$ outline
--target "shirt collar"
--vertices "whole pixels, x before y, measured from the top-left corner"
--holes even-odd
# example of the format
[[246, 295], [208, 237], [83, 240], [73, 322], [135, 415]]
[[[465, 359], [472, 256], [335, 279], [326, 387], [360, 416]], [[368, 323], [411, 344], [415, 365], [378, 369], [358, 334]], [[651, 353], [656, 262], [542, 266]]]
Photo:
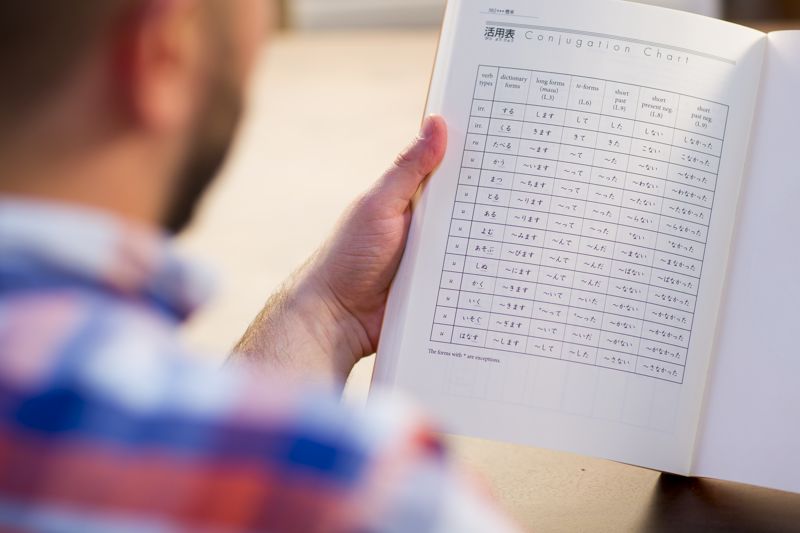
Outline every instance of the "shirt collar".
[[212, 288], [211, 277], [205, 268], [180, 257], [171, 239], [159, 233], [127, 224], [107, 213], [62, 204], [0, 198], [0, 292], [58, 286], [75, 286], [96, 287], [120, 297], [143, 301], [152, 306], [160, 308], [179, 320], [184, 320], [208, 299]]

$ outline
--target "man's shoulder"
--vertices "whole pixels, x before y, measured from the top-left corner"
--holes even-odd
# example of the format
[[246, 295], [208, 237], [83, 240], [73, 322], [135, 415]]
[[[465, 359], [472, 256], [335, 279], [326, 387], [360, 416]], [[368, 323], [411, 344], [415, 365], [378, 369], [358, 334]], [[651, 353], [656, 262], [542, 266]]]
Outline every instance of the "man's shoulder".
[[[330, 390], [309, 388], [235, 367], [220, 369], [218, 360], [202, 359], [182, 350], [175, 331], [155, 318], [132, 307], [67, 293], [0, 301], [0, 400], [9, 410], [2, 421], [22, 470], [33, 472], [39, 462], [80, 465], [82, 472], [64, 498], [80, 487], [92, 487], [91, 494], [102, 494], [102, 502], [89, 496], [82, 504], [101, 509], [107, 502], [143, 500], [186, 478], [202, 481], [193, 496], [200, 502], [220, 497], [216, 487], [224, 485], [232, 501], [287, 506], [281, 513], [262, 517], [265, 523], [303, 524], [311, 520], [372, 520], [398, 513], [429, 521], [444, 488], [447, 461], [439, 442], [421, 416], [401, 400], [376, 395], [365, 410], [344, 406]], [[29, 453], [31, 439], [40, 443], [44, 452]], [[183, 520], [182, 509], [169, 509], [175, 521]], [[216, 520], [210, 507], [203, 519]], [[167, 464], [157, 457], [172, 457]], [[119, 483], [134, 478], [138, 483]]]
[[107, 329], [123, 324], [136, 328], [147, 328], [158, 332], [176, 326], [166, 313], [160, 313], [149, 303], [126, 298], [103, 290], [95, 290], [78, 287], [66, 287], [51, 290], [10, 292], [6, 294], [0, 294], [0, 315], [3, 319], [0, 326], [5, 333], [14, 330], [24, 333], [58, 330], [71, 327], [86, 326], [89, 322], [97, 326]]
[[0, 298], [0, 367], [6, 375], [22, 368], [47, 373], [58, 367], [61, 371], [76, 369], [97, 359], [99, 355], [113, 354], [117, 357], [129, 356], [133, 353], [162, 355], [181, 352], [182, 348], [177, 338], [175, 325], [168, 318], [137, 302], [116, 298], [101, 291], [63, 289], [50, 291], [11, 293]]
[[[145, 432], [156, 440], [136, 443], [185, 453], [187, 447], [206, 455], [256, 461], [282, 475], [306, 477], [314, 484], [357, 487], [389, 449], [395, 457], [438, 454], [436, 440], [405, 402], [377, 397], [366, 410], [344, 406], [328, 388], [319, 389], [268, 377], [255, 375], [240, 367], [220, 368], [219, 359], [204, 358], [185, 350], [174, 332], [156, 318], [131, 306], [114, 305], [103, 298], [65, 292], [0, 301], [0, 323], [0, 389], [15, 389], [24, 396], [27, 416], [18, 420], [33, 429], [51, 432], [50, 423], [63, 419], [53, 415], [78, 405], [84, 415], [77, 431], [131, 444], [127, 434]], [[127, 427], [119, 436], [113, 432]]]
[[301, 441], [324, 440], [330, 446], [368, 455], [399, 438], [412, 436], [426, 437], [412, 445], [426, 445], [427, 431], [420, 431], [421, 417], [404, 402], [376, 395], [368, 409], [351, 409], [343, 405], [330, 390], [311, 388], [272, 377], [256, 376], [240, 368], [220, 368], [222, 357], [208, 357], [191, 351], [180, 339], [176, 324], [150, 307], [87, 291], [64, 290], [0, 298], [0, 374], [3, 382], [23, 385], [32, 394], [60, 387], [65, 383], [97, 399], [111, 403], [123, 410], [167, 416], [175, 414], [227, 425], [277, 429], [293, 434]]

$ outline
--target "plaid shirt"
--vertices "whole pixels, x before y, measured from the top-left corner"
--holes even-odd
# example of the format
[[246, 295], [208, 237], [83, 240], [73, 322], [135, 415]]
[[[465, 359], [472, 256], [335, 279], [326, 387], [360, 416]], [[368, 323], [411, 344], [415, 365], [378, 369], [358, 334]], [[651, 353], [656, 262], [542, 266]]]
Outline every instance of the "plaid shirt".
[[0, 199], [0, 531], [136, 532], [141, 531], [400, 532], [503, 532], [515, 529], [452, 468], [439, 442], [411, 411], [388, 400], [373, 402], [367, 410], [354, 411], [321, 391], [298, 391], [277, 382], [263, 382], [238, 370], [221, 371], [191, 356], [177, 338], [176, 329], [208, 295], [206, 277], [179, 258], [166, 240], [127, 226], [106, 215], [54, 205]]

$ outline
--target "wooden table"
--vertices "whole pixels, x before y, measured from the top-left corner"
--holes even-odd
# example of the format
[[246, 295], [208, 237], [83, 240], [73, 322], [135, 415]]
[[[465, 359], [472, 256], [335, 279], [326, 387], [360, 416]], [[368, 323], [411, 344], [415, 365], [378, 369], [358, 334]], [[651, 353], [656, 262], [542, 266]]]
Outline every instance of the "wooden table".
[[[436, 43], [435, 31], [392, 33], [279, 34], [258, 73], [251, 111], [228, 168], [205, 204], [198, 222], [182, 241], [187, 250], [207, 258], [218, 267], [223, 284], [219, 298], [186, 329], [190, 343], [225, 354], [273, 290], [322, 240], [348, 202], [369, 185], [393, 159], [396, 152], [410, 140], [419, 124]], [[621, 464], [528, 447], [451, 436], [453, 453], [488, 480], [502, 504], [523, 524], [537, 531], [800, 531], [800, 496], [715, 481], [685, 479]], [[349, 402], [364, 402], [373, 362], [370, 358], [359, 364], [348, 384], [346, 395]]]

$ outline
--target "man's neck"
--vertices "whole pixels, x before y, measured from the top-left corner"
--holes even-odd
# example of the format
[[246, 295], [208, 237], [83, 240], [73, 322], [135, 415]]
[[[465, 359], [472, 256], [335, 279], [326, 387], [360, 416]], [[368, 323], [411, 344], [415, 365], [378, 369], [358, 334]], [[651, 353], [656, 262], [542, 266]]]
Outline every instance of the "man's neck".
[[88, 135], [77, 125], [74, 139], [70, 139], [68, 133], [43, 134], [38, 136], [28, 135], [0, 150], [0, 195], [63, 203], [104, 211], [131, 222], [149, 227], [158, 226], [164, 209], [169, 173], [154, 163], [161, 157], [143, 141], [131, 136], [107, 136], [103, 141], [99, 135]]

